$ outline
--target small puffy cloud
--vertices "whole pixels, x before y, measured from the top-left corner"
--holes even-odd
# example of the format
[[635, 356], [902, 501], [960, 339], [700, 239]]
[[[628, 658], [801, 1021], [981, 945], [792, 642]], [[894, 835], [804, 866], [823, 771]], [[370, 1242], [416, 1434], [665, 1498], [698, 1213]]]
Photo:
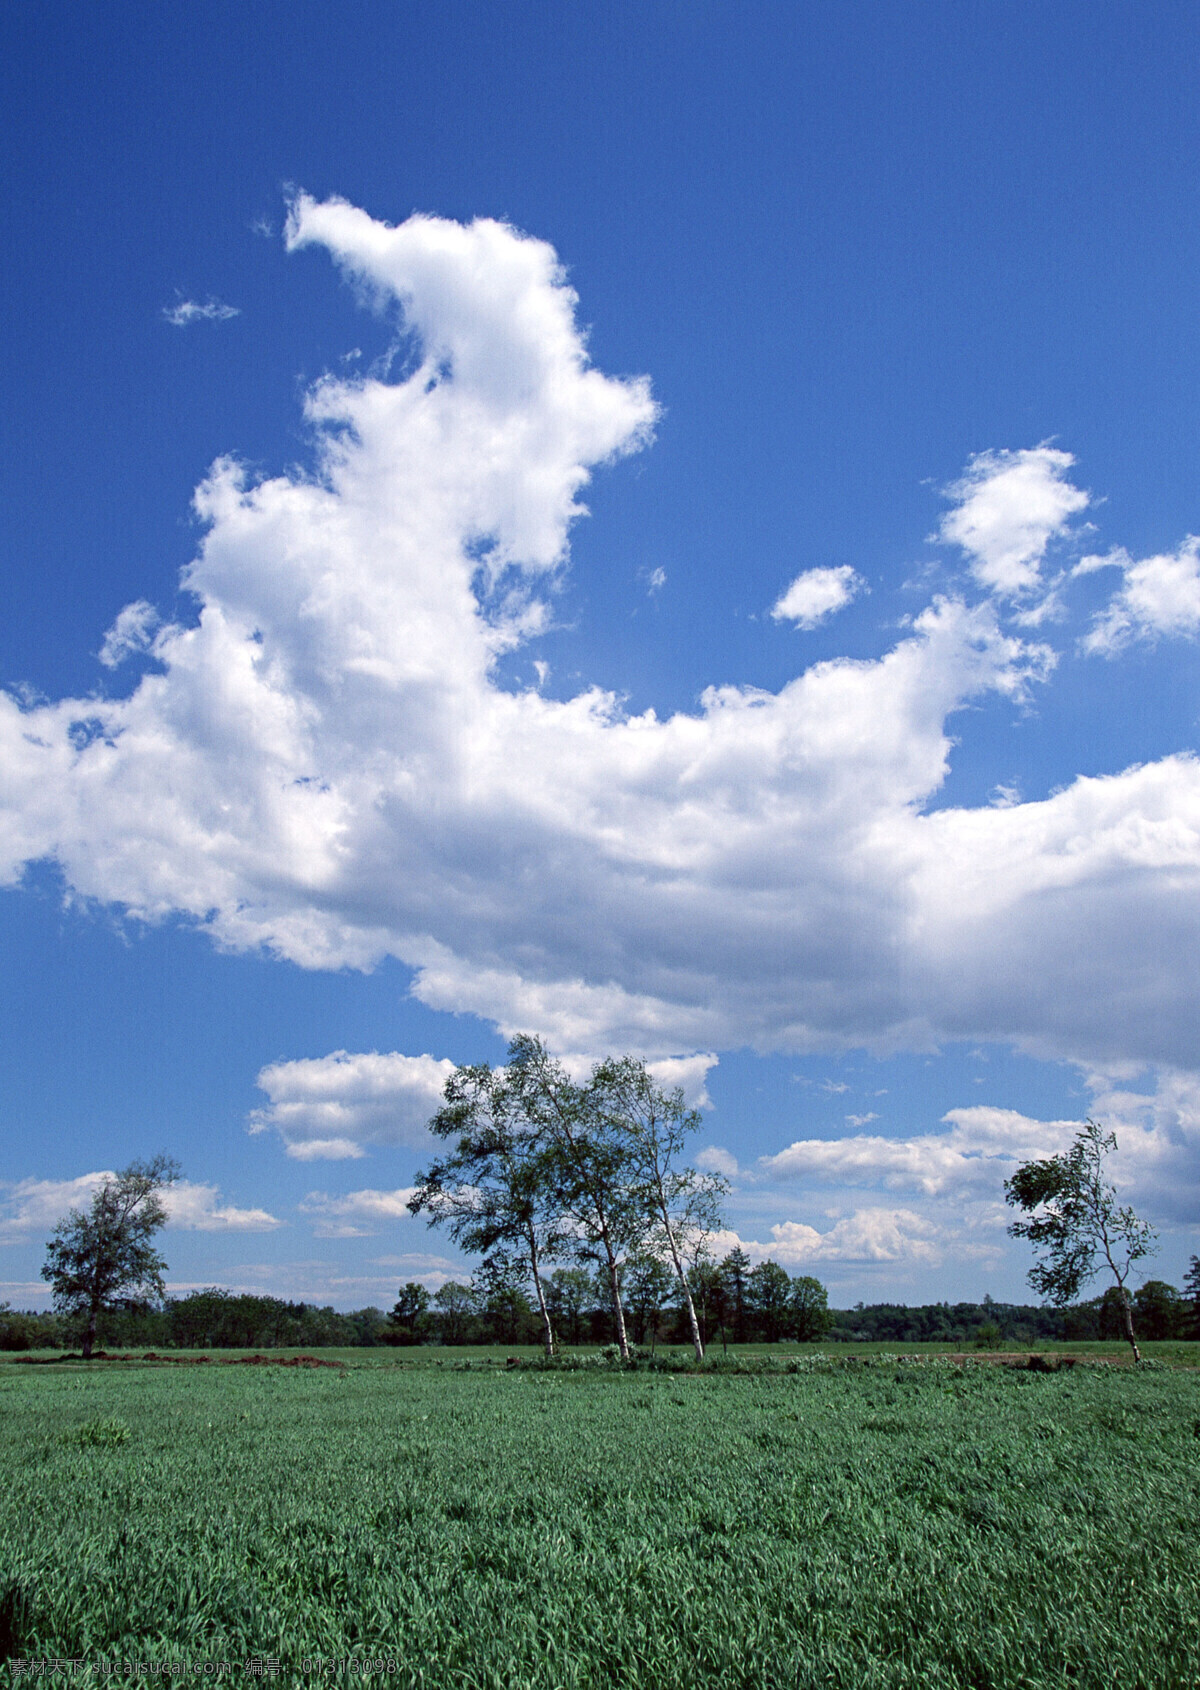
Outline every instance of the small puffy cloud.
[[708, 1052], [682, 1056], [668, 1056], [649, 1061], [646, 1066], [655, 1082], [666, 1091], [672, 1091], [677, 1087], [682, 1089], [686, 1105], [690, 1108], [708, 1109], [713, 1106], [706, 1085], [707, 1073], [718, 1064], [718, 1055]]
[[184, 327], [200, 321], [224, 321], [240, 315], [240, 308], [232, 306], [210, 295], [208, 299], [202, 302], [181, 296], [173, 306], [163, 308], [162, 315], [165, 320], [174, 326]]
[[755, 1260], [772, 1259], [784, 1267], [801, 1270], [820, 1264], [879, 1264], [936, 1266], [943, 1258], [943, 1245], [937, 1226], [927, 1217], [908, 1209], [869, 1207], [840, 1218], [826, 1231], [798, 1221], [787, 1221], [770, 1226], [771, 1241], [740, 1238], [734, 1231], [723, 1232], [712, 1244], [718, 1256], [739, 1245]]
[[99, 655], [99, 661], [107, 668], [114, 669], [129, 656], [148, 649], [160, 619], [157, 610], [146, 600], [138, 600], [126, 606], [106, 633]]
[[944, 516], [937, 538], [958, 546], [967, 553], [972, 574], [981, 587], [1001, 598], [1017, 598], [1035, 589], [1040, 583], [1040, 567], [1050, 542], [1067, 534], [1069, 518], [1087, 507], [1090, 496], [1066, 480], [1074, 459], [1070, 453], [1045, 446], [1024, 450], [983, 452], [972, 458], [963, 477], [946, 490], [955, 507]]
[[876, 1112], [869, 1111], [861, 1114], [847, 1114], [846, 1119], [848, 1124], [857, 1129], [878, 1118]]
[[775, 621], [790, 620], [803, 630], [814, 628], [823, 620], [848, 604], [864, 587], [862, 580], [851, 566], [813, 568], [798, 575], [774, 605], [770, 614]]
[[665, 586], [667, 578], [665, 570], [661, 567], [656, 567], [650, 571], [647, 580], [647, 591], [650, 596], [654, 595]]
[[867, 1263], [912, 1261], [936, 1265], [941, 1255], [934, 1226], [928, 1218], [908, 1209], [866, 1208], [839, 1219], [831, 1229], [823, 1233], [801, 1223], [787, 1222], [771, 1227], [775, 1255], [783, 1264], [800, 1266], [812, 1262]]
[[[106, 1180], [116, 1177], [111, 1171], [97, 1171], [67, 1181], [29, 1179], [15, 1183], [0, 1183], [0, 1243], [15, 1243], [52, 1230], [72, 1209], [87, 1211], [96, 1189]], [[273, 1230], [283, 1223], [262, 1208], [240, 1208], [222, 1203], [216, 1185], [181, 1180], [162, 1194], [169, 1227], [184, 1230], [220, 1232], [259, 1232]]]
[[696, 1164], [702, 1170], [719, 1174], [731, 1180], [737, 1176], [739, 1167], [736, 1157], [728, 1150], [718, 1146], [709, 1146], [701, 1150], [695, 1158]]
[[280, 1062], [262, 1068], [256, 1082], [270, 1099], [269, 1106], [252, 1112], [251, 1131], [278, 1130], [289, 1156], [301, 1160], [361, 1158], [367, 1145], [422, 1147], [429, 1142], [425, 1124], [441, 1105], [444, 1086], [456, 1066], [449, 1059], [378, 1052], [353, 1054], [341, 1050], [324, 1057]]
[[1089, 573], [1094, 569], [1119, 566], [1124, 577], [1122, 586], [1096, 618], [1092, 628], [1080, 644], [1088, 654], [1113, 657], [1134, 641], [1152, 641], [1165, 637], [1196, 637], [1200, 630], [1200, 537], [1189, 536], [1178, 551], [1135, 561], [1121, 549], [1103, 557], [1083, 559], [1074, 573]]
[[168, 1215], [168, 1226], [184, 1230], [212, 1232], [261, 1232], [274, 1230], [284, 1223], [262, 1208], [241, 1208], [219, 1202], [219, 1190], [215, 1185], [181, 1181], [164, 1194], [164, 1202]]
[[314, 1234], [319, 1237], [336, 1238], [372, 1236], [385, 1227], [402, 1220], [412, 1220], [407, 1207], [417, 1188], [401, 1188], [390, 1191], [370, 1189], [358, 1190], [336, 1198], [318, 1190], [311, 1193], [299, 1204], [299, 1211], [312, 1221]]

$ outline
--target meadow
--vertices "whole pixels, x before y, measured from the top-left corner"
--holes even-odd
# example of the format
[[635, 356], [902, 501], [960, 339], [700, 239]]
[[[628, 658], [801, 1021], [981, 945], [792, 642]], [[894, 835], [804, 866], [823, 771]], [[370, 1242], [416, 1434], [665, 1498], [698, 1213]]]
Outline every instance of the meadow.
[[1187, 1369], [1082, 1367], [1052, 1372], [877, 1355], [782, 1358], [794, 1372], [697, 1374], [504, 1366], [504, 1353], [338, 1351], [338, 1368], [156, 1364], [0, 1366], [0, 1646], [11, 1682], [23, 1682], [22, 1659], [86, 1661], [72, 1682], [128, 1682], [121, 1663], [231, 1670], [297, 1684], [339, 1679], [461, 1690], [615, 1686], [962, 1690], [966, 1687], [1179, 1686], [1199, 1683], [1200, 1374]]

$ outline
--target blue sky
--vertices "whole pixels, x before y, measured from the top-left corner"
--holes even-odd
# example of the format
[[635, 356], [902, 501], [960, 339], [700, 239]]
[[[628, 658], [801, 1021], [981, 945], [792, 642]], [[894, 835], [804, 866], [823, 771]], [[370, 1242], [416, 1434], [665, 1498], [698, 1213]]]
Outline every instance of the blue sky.
[[569, 1061], [632, 1048], [708, 1099], [699, 1143], [733, 1181], [729, 1237], [827, 1280], [835, 1301], [1023, 1295], [1024, 1256], [1005, 1239], [1001, 1184], [1017, 1159], [1061, 1147], [1089, 1109], [1119, 1129], [1121, 1185], [1163, 1232], [1156, 1272], [1178, 1279], [1196, 1240], [1200, 1067], [1195, 1048], [1200, 736], [1197, 247], [1193, 12], [1178, 5], [514, 5], [10, 8], [0, 72], [11, 233], [3, 272], [7, 435], [0, 471], [0, 926], [5, 944], [0, 1299], [34, 1302], [45, 1231], [99, 1171], [169, 1148], [188, 1175], [166, 1243], [176, 1286], [217, 1282], [354, 1305], [391, 1302], [397, 1279], [457, 1271], [441, 1240], [403, 1212], [446, 1063], [501, 1057], [510, 1030], [538, 1030]]

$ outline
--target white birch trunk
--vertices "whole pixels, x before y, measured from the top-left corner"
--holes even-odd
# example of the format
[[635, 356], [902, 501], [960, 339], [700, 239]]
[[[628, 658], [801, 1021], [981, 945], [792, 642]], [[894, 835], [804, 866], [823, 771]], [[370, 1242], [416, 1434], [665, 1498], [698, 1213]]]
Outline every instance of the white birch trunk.
[[619, 1350], [623, 1361], [629, 1361], [630, 1355], [623, 1310], [621, 1301], [617, 1265], [615, 1258], [610, 1251], [608, 1255], [608, 1262], [611, 1296]]
[[544, 1332], [543, 1343], [546, 1356], [551, 1357], [554, 1352], [554, 1334], [544, 1294], [538, 1260], [538, 1254], [532, 1228], [529, 1234], [529, 1244], [531, 1268]]
[[704, 1358], [704, 1349], [692, 1296], [683, 1265], [677, 1248], [673, 1230], [664, 1205], [662, 1213], [665, 1231], [669, 1249], [686, 1307], [696, 1359], [701, 1362]]

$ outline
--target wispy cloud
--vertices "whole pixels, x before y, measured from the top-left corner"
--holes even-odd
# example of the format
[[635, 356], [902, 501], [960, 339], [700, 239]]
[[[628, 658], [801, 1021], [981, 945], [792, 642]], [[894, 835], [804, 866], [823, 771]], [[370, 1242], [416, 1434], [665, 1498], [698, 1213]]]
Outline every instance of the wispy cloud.
[[314, 1233], [320, 1237], [361, 1237], [375, 1235], [383, 1226], [411, 1220], [407, 1205], [416, 1188], [400, 1188], [391, 1191], [370, 1189], [359, 1190], [337, 1197], [318, 1191], [311, 1192], [298, 1206], [301, 1213], [312, 1221]]
[[200, 321], [224, 321], [240, 315], [240, 308], [228, 304], [211, 295], [204, 302], [180, 296], [174, 305], [163, 307], [161, 314], [166, 321], [174, 326], [184, 327]]
[[148, 649], [160, 620], [158, 613], [147, 600], [138, 600], [126, 606], [120, 613], [106, 634], [99, 653], [99, 660], [106, 668], [115, 669], [129, 656]]

